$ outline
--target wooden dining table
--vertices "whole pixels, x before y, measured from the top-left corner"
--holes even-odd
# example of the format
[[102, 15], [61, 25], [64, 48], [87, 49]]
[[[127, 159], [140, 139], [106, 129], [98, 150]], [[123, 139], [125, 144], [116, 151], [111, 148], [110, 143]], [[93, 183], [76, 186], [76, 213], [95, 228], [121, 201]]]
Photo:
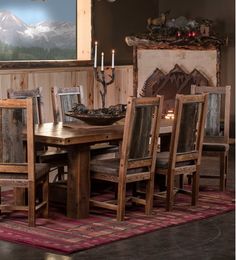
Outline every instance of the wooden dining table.
[[[97, 126], [78, 123], [63, 125], [63, 123], [44, 123], [35, 126], [35, 142], [44, 144], [51, 146], [59, 147], [68, 152], [68, 168], [67, 191], [67, 199], [66, 208], [67, 216], [80, 219], [89, 217], [90, 178], [89, 170], [90, 156], [90, 148], [92, 144], [114, 141], [121, 141], [123, 136], [123, 125], [117, 125], [117, 124], [102, 126]], [[171, 126], [163, 120], [160, 132], [160, 134], [166, 134], [171, 132]]]

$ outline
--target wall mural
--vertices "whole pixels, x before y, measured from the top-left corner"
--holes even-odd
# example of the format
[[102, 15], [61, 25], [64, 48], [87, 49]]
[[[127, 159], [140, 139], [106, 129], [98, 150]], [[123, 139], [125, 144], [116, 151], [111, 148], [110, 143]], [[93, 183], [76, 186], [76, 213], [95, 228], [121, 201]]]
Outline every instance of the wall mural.
[[15, 60], [53, 60], [76, 59], [76, 0], [49, 0], [45, 1], [31, 0], [0, 0], [0, 61]]

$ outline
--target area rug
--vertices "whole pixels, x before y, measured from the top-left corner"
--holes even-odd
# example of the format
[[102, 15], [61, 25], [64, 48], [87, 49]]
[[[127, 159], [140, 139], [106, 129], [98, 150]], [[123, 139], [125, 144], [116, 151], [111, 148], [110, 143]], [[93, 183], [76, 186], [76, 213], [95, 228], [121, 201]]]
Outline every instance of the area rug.
[[234, 192], [219, 192], [212, 190], [205, 190], [200, 193], [198, 206], [194, 207], [190, 206], [190, 198], [185, 195], [177, 194], [173, 212], [166, 212], [164, 208], [164, 201], [160, 199], [155, 202], [154, 208], [152, 216], [146, 216], [142, 207], [134, 209], [130, 208], [126, 209], [126, 217], [124, 222], [117, 222], [113, 213], [103, 210], [92, 211], [89, 218], [81, 220], [77, 220], [65, 217], [62, 213], [52, 210], [49, 219], [37, 218], [37, 227], [33, 228], [28, 227], [26, 215], [23, 213], [13, 213], [10, 215], [0, 215], [0, 239], [7, 241], [24, 244], [64, 254], [70, 254], [74, 252], [91, 248], [100, 245], [105, 244], [161, 229], [182, 224], [192, 221], [204, 219], [234, 210]]

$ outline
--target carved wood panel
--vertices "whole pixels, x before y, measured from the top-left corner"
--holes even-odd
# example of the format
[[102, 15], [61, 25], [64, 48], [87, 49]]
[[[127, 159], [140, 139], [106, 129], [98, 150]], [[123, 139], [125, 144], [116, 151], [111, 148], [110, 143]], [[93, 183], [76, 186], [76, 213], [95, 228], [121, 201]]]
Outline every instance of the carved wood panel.
[[167, 113], [168, 110], [174, 110], [175, 96], [177, 94], [190, 94], [191, 90], [191, 84], [198, 85], [208, 85], [208, 79], [201, 73], [196, 69], [189, 73], [186, 73], [180, 66], [176, 64], [170, 72], [166, 74], [162, 72], [158, 67], [153, 72], [147, 79], [144, 84], [144, 85], [139, 94], [141, 96], [154, 96], [159, 94], [164, 96], [164, 102], [163, 113]]

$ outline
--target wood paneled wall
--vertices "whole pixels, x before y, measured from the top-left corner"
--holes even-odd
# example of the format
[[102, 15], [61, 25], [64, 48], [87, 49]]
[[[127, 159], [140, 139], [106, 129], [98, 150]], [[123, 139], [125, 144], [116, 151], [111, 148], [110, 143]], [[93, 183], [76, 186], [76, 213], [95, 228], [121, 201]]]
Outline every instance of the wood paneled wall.
[[[101, 84], [94, 80], [94, 75], [93, 68], [89, 67], [73, 67], [71, 68], [54, 68], [36, 69], [4, 70], [0, 70], [0, 98], [6, 98], [7, 93], [7, 89], [12, 88], [16, 90], [19, 89], [34, 89], [38, 87], [42, 87], [43, 115], [43, 121], [48, 122], [53, 121], [51, 94], [51, 86], [68, 87], [82, 85], [85, 99], [83, 103], [90, 108], [96, 108], [101, 107], [101, 101], [99, 92]], [[127, 97], [133, 95], [133, 66], [117, 66], [115, 73], [115, 80], [113, 84], [108, 87], [108, 93], [106, 101], [107, 106], [113, 105], [121, 103], [126, 103]], [[106, 73], [109, 73], [109, 69], [105, 69]]]

